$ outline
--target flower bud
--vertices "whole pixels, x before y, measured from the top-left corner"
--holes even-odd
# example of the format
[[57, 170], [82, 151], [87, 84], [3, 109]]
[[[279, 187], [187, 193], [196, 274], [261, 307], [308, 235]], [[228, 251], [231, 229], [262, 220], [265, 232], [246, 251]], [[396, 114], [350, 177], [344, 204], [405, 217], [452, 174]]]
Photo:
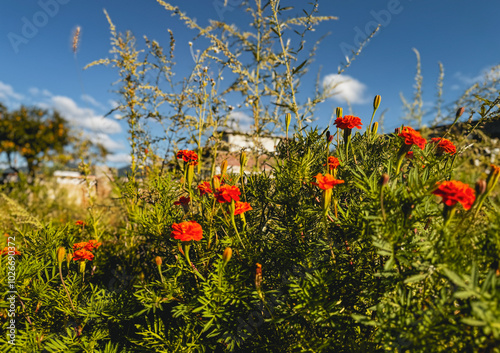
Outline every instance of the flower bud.
[[326, 133], [326, 138], [327, 142], [331, 142], [329, 140], [331, 136], [329, 129]]
[[380, 186], [384, 186], [388, 184], [390, 178], [388, 174], [384, 173], [383, 175], [382, 173], [381, 179], [380, 177], [379, 184]]
[[214, 192], [220, 188], [221, 181], [220, 180], [218, 176], [214, 176], [212, 179], [212, 188]]
[[232, 249], [229, 247], [228, 247], [224, 250], [223, 255], [223, 260], [225, 266], [228, 263], [232, 256]]
[[456, 113], [456, 119], [457, 119], [464, 113], [465, 109], [465, 107], [462, 107], [458, 109]]
[[85, 272], [86, 264], [86, 260], [82, 260], [84, 261], [79, 261], [79, 271], [80, 273], [84, 273]]
[[371, 131], [374, 136], [377, 133], [378, 129], [378, 122], [375, 122], [372, 127], [372, 131]]
[[160, 267], [162, 264], [162, 258], [160, 256], [156, 256], [155, 258], [155, 262], [158, 267]]
[[486, 192], [487, 184], [485, 180], [481, 179], [478, 179], [475, 185], [476, 197], [477, 197], [484, 194]]
[[243, 150], [240, 155], [240, 165], [243, 169], [245, 167], [248, 161], [246, 153]]
[[59, 247], [57, 250], [57, 260], [59, 264], [60, 265], [61, 265], [65, 258], [66, 253], [66, 249], [63, 247]]
[[66, 258], [67, 266], [69, 267], [71, 261], [73, 257], [73, 254], [72, 253], [68, 253], [67, 255], [66, 253]]
[[285, 116], [285, 121], [286, 131], [287, 137], [288, 135], [289, 128], [291, 121], [291, 113], [287, 113]]
[[256, 270], [255, 279], [255, 283], [257, 290], [259, 290], [261, 289], [262, 279], [262, 265], [258, 263], [256, 263]]
[[228, 163], [226, 159], [222, 162], [221, 167], [221, 178], [226, 174]]
[[380, 95], [376, 95], [374, 99], [373, 106], [375, 111], [376, 110], [377, 110], [379, 106], [381, 101], [381, 97]]
[[342, 117], [343, 113], [343, 109], [341, 107], [337, 107], [336, 110], [336, 117], [338, 118]]

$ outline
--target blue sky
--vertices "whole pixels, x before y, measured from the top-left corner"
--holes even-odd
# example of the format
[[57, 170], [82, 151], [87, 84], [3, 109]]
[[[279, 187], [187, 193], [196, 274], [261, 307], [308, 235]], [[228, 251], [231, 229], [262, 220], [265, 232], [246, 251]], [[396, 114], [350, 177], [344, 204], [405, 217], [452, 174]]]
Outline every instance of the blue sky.
[[[304, 82], [300, 98], [303, 102], [312, 92], [317, 71], [321, 66], [321, 80], [336, 74], [338, 67], [345, 62], [345, 55], [378, 23], [383, 24], [379, 32], [344, 73], [345, 82], [339, 95], [321, 104], [312, 124], [326, 127], [336, 106], [342, 106], [347, 111], [346, 97], [350, 100], [354, 113], [368, 125], [374, 95], [379, 94], [383, 97], [380, 110], [388, 109], [385, 118], [385, 127], [388, 132], [402, 123], [400, 91], [408, 98], [412, 97], [416, 63], [414, 47], [420, 52], [424, 79], [424, 107], [431, 109], [436, 97], [436, 81], [439, 73], [438, 62], [442, 62], [445, 68], [444, 97], [445, 103], [451, 103], [489, 68], [500, 62], [498, 15], [500, 11], [500, 2], [491, 0], [475, 2], [463, 0], [352, 0], [348, 1], [320, 0], [318, 14], [335, 16], [339, 19], [318, 26], [311, 39], [315, 39], [326, 33], [331, 33], [321, 44], [310, 72], [309, 82]], [[186, 77], [194, 65], [187, 45], [197, 34], [167, 12], [154, 0], [5, 0], [0, 3], [0, 101], [12, 109], [21, 105], [39, 105], [45, 108], [58, 109], [72, 124], [74, 128], [105, 144], [113, 152], [108, 161], [117, 167], [126, 163], [129, 150], [125, 122], [114, 115], [103, 118], [119, 97], [113, 91], [112, 83], [119, 79], [115, 70], [101, 66], [82, 71], [85, 65], [95, 60], [109, 56], [110, 44], [109, 26], [103, 12], [105, 7], [119, 31], [131, 30], [138, 39], [139, 46], [143, 45], [141, 36], [145, 35], [168, 47], [169, 39], [167, 29], [173, 30], [176, 41], [177, 78]], [[205, 26], [209, 19], [223, 20], [244, 27], [250, 18], [236, 9], [242, 0], [228, 0], [228, 7], [222, 8], [223, 0], [178, 0], [170, 2]], [[71, 49], [71, 35], [77, 26], [81, 26], [81, 41], [76, 61]], [[308, 7], [308, 1], [281, 0], [282, 6]], [[202, 49], [203, 41], [194, 41], [194, 47]]]

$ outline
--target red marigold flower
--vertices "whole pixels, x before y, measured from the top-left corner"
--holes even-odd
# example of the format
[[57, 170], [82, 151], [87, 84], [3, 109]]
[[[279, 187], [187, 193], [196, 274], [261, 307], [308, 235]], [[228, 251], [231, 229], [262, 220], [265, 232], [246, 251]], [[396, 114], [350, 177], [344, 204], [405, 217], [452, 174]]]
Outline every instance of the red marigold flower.
[[198, 156], [194, 151], [188, 150], [179, 150], [176, 156], [179, 160], [180, 159], [182, 158], [184, 162], [196, 165], [198, 164], [197, 159], [198, 161]]
[[361, 120], [359, 117], [355, 117], [350, 115], [347, 115], [343, 117], [344, 118], [339, 117], [336, 119], [334, 123], [338, 128], [343, 129], [352, 129], [355, 127], [359, 129], [361, 129], [361, 124], [362, 126]]
[[231, 202], [231, 200], [238, 201], [239, 201], [239, 196], [242, 194], [237, 186], [223, 185], [216, 191], [215, 196], [216, 198], [219, 203]]
[[80, 261], [87, 260], [92, 261], [94, 258], [94, 254], [93, 254], [89, 251], [85, 249], [79, 249], [81, 250], [76, 250], [73, 254], [73, 260], [76, 261]]
[[174, 222], [172, 226], [173, 231], [171, 233], [171, 237], [183, 241], [192, 241], [190, 240], [199, 241], [204, 237], [202, 235], [203, 231], [201, 225], [194, 221], [183, 222], [178, 224]]
[[250, 204], [246, 202], [239, 202], [239, 201], [235, 203], [235, 210], [234, 215], [242, 214], [243, 213], [247, 211], [252, 210], [252, 208]]
[[73, 249], [76, 250], [83, 249], [89, 251], [93, 251], [91, 250], [96, 249], [103, 243], [97, 242], [97, 240], [91, 240], [88, 242], [84, 242], [76, 243], [73, 245]]
[[412, 127], [406, 126], [402, 128], [402, 131], [397, 135], [404, 138], [405, 140], [405, 144], [408, 145], [416, 145], [420, 147], [422, 149], [424, 149], [426, 144], [426, 140], [421, 136], [419, 132], [415, 131]]
[[317, 186], [324, 190], [331, 189], [336, 185], [344, 183], [344, 180], [338, 180], [334, 178], [331, 174], [326, 174], [323, 176], [320, 172], [319, 174], [315, 176], [317, 183], [316, 182], [312, 182], [312, 184]]
[[[9, 251], [9, 247], [4, 247], [4, 248], [0, 253], [0, 255], [8, 255]], [[21, 254], [16, 248], [14, 251], [14, 255], [21, 255]]]
[[175, 200], [174, 205], [185, 205], [189, 204], [190, 200], [190, 197], [187, 197], [181, 196], [178, 201], [176, 201]]
[[204, 181], [197, 187], [200, 192], [200, 196], [202, 196], [206, 194], [210, 194], [213, 193], [210, 183], [206, 181]]
[[73, 246], [73, 248], [74, 250], [81, 249], [85, 248], [88, 244], [88, 242], [81, 242], [79, 243], [75, 243]]
[[475, 200], [475, 190], [468, 185], [459, 181], [445, 181], [441, 183], [437, 183], [438, 188], [432, 192], [434, 194], [438, 196], [442, 197], [444, 203], [448, 206], [454, 206], [458, 202], [462, 204], [465, 210], [469, 210], [472, 206]]
[[[330, 156], [329, 156], [327, 160], [328, 162], [329, 171], [330, 170], [336, 169], [339, 165], [340, 167], [340, 162], [336, 157]], [[324, 165], [326, 165], [325, 163]]]
[[80, 226], [85, 226], [86, 224], [85, 222], [81, 220], [77, 220], [75, 223], [75, 225]]
[[414, 153], [413, 151], [409, 151], [406, 155], [406, 158], [410, 159], [414, 159]]
[[94, 249], [96, 249], [102, 244], [101, 242], [97, 242], [97, 240], [90, 240], [85, 247], [86, 250], [91, 251]]
[[432, 138], [430, 143], [438, 143], [438, 148], [437, 146], [438, 151], [446, 153], [452, 155], [456, 153], [456, 147], [450, 140], [443, 138]]

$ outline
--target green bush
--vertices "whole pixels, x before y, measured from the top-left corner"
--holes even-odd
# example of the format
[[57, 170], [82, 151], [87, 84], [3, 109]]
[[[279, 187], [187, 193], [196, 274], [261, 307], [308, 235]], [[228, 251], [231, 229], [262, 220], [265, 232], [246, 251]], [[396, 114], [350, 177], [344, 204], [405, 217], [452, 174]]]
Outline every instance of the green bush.
[[[116, 194], [105, 208], [92, 198], [83, 221], [59, 221], [61, 209], [41, 210], [45, 188], [31, 185], [31, 197], [24, 198], [14, 184], [2, 190], [1, 233], [6, 233], [4, 254], [0, 258], [0, 285], [7, 299], [14, 292], [15, 318], [6, 299], [0, 303], [3, 324], [0, 330], [0, 341], [4, 351], [90, 352], [499, 352], [500, 340], [500, 217], [497, 186], [500, 170], [477, 155], [484, 144], [471, 139], [477, 125], [462, 133], [451, 128], [432, 143], [405, 126], [392, 134], [380, 135], [365, 116], [360, 120], [367, 129], [362, 133], [341, 125], [351, 118], [338, 110], [336, 129], [303, 127], [312, 106], [300, 106], [293, 100], [278, 102], [275, 113], [265, 109], [260, 100], [254, 100], [260, 126], [282, 126], [286, 134], [275, 149], [271, 171], [245, 172], [246, 153], [242, 151], [240, 173], [229, 173], [222, 164], [221, 175], [215, 176], [216, 156], [221, 144], [220, 137], [206, 138], [224, 124], [225, 106], [216, 90], [209, 94], [213, 108], [207, 109], [205, 101], [195, 99], [201, 92], [187, 81], [185, 91], [168, 96], [169, 104], [189, 102], [169, 120], [182, 123], [195, 146], [193, 151], [175, 149], [176, 160], [168, 158], [160, 166], [151, 139], [138, 128], [143, 120], [160, 117], [151, 107], [164, 97], [157, 89], [153, 98], [144, 72], [125, 78], [128, 71], [140, 67], [133, 37], [119, 35], [112, 24], [113, 43], [117, 58], [107, 62], [119, 67], [124, 78], [122, 110], [128, 120], [133, 148], [133, 169], [126, 180], [116, 180]], [[269, 90], [295, 92], [289, 73], [297, 76], [306, 65], [295, 67], [283, 46], [274, 68], [254, 62], [263, 71], [282, 67], [281, 75], [262, 76]], [[267, 40], [281, 40], [281, 32], [294, 21], [279, 23], [282, 9], [275, 0], [253, 11], [257, 20], [266, 20]], [[202, 32], [227, 56], [233, 58], [222, 40], [230, 29], [219, 23]], [[480, 123], [495, 118], [497, 101], [481, 101]], [[172, 64], [157, 43], [146, 42], [167, 73]], [[239, 86], [247, 72], [237, 62], [227, 61]], [[10, 319], [16, 320], [15, 346], [9, 343]], [[191, 20], [163, 1], [158, 1], [190, 25]], [[209, 83], [208, 74], [198, 64], [194, 72]], [[256, 122], [255, 140], [264, 134]], [[290, 119], [295, 118], [296, 128], [289, 134]], [[340, 161], [338, 166], [330, 167], [332, 156]], [[313, 10], [306, 18], [317, 24]], [[241, 37], [239, 43], [257, 49]], [[481, 168], [474, 167], [474, 159], [480, 159]], [[16, 247], [20, 254], [15, 256], [9, 247]], [[8, 277], [15, 266], [15, 280]], [[247, 154], [258, 155], [257, 147]], [[278, 99], [271, 94], [264, 99]], [[222, 28], [221, 37], [214, 33]]]

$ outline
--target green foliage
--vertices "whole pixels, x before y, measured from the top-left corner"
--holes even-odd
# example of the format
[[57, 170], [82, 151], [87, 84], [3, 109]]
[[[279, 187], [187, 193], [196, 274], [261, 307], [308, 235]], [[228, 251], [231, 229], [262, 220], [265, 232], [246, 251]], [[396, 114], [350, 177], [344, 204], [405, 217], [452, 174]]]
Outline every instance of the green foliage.
[[[193, 74], [179, 94], [169, 95], [147, 80], [149, 71], [158, 69], [168, 82], [172, 76], [173, 36], [166, 56], [158, 43], [146, 41], [151, 51], [142, 64], [132, 36], [118, 34], [111, 22], [115, 59], [99, 61], [118, 67], [123, 85], [120, 90], [129, 125], [135, 165], [129, 179], [115, 181], [116, 195], [104, 206], [92, 198], [82, 225], [55, 219], [60, 213], [41, 210], [40, 201], [47, 192], [45, 185], [34, 185], [26, 197], [20, 192], [25, 184], [13, 185], [0, 196], [6, 207], [0, 208], [0, 231], [8, 233], [3, 246], [13, 242], [22, 255], [0, 255], [0, 287], [6, 296], [10, 290], [9, 273], [15, 262], [16, 348], [7, 342], [10, 301], [1, 301], [0, 341], [7, 351], [94, 352], [499, 352], [500, 207], [497, 184], [500, 172], [478, 153], [489, 141], [477, 141], [479, 124], [496, 119], [498, 100], [479, 99], [480, 122], [458, 130], [459, 122], [438, 136], [449, 138], [457, 147], [456, 155], [441, 151], [434, 142], [422, 148], [406, 144], [400, 134], [380, 135], [373, 131], [357, 132], [301, 127], [308, 109], [294, 101], [295, 81], [307, 64], [300, 63], [292, 69], [292, 50], [282, 42], [283, 29], [320, 22], [311, 15], [283, 20], [279, 15], [287, 10], [274, 1], [249, 7], [261, 37], [243, 34], [218, 21], [203, 29], [177, 9], [160, 0], [160, 4], [211, 41], [211, 49], [195, 55], [198, 61]], [[272, 114], [261, 99], [252, 101], [256, 127], [277, 124], [284, 112], [296, 113], [297, 127], [291, 137], [282, 138], [272, 156], [273, 166], [269, 171], [227, 173], [215, 177], [215, 157], [198, 153], [198, 162], [213, 157], [211, 168], [198, 168], [180, 159], [154, 163], [156, 156], [148, 150], [154, 143], [139, 127], [142, 118], [160, 118], [159, 102], [178, 108], [171, 119], [188, 131], [196, 150], [200, 152], [202, 137], [215, 131], [227, 113], [211, 108], [224, 106], [220, 93], [209, 86], [210, 74], [200, 65], [210, 58], [238, 75], [231, 90], [272, 100], [277, 108]], [[478, 184], [476, 201], [468, 211], [461, 204], [445, 204], [432, 193], [442, 181], [459, 181], [472, 185], [488, 169], [485, 191]], [[92, 251], [93, 260], [58, 259], [58, 248], [77, 256], [75, 244], [94, 240], [103, 244]], [[240, 190], [239, 199], [252, 207], [242, 214], [234, 214], [241, 204], [222, 201], [223, 184]], [[172, 231], [198, 229], [190, 221], [201, 226], [203, 236], [198, 240], [182, 240]], [[326, 191], [320, 188], [323, 175], [345, 181]], [[252, 53], [255, 61], [245, 64], [236, 59], [239, 52]], [[338, 157], [340, 165], [331, 171], [327, 158]], [[196, 187], [208, 182], [212, 191], [204, 194]], [[411, 116], [421, 116], [421, 107], [415, 104]], [[274, 41], [282, 49], [274, 53], [268, 44]], [[218, 152], [219, 141], [203, 151]], [[224, 58], [214, 56], [213, 48], [219, 48]], [[242, 77], [252, 80], [244, 91]], [[151, 57], [160, 62], [160, 67], [150, 62]], [[426, 136], [439, 132], [421, 131]], [[362, 117], [365, 127], [370, 119]]]

